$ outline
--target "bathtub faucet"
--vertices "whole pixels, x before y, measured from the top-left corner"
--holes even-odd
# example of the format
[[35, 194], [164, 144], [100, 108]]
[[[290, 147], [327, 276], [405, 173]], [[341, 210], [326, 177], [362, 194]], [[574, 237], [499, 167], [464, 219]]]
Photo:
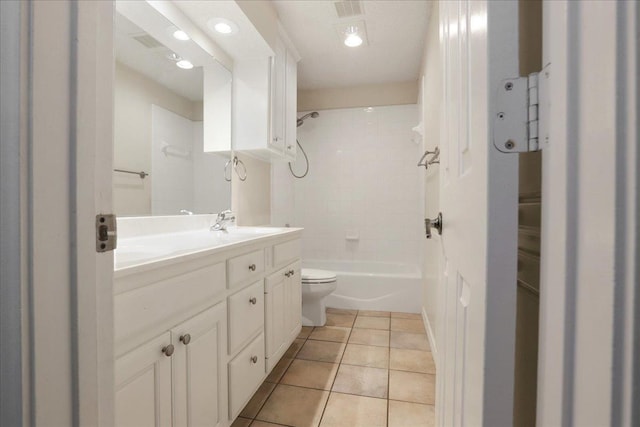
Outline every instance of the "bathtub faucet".
[[230, 210], [226, 210], [217, 214], [216, 221], [214, 225], [210, 227], [210, 231], [226, 231], [227, 226], [235, 221], [235, 216]]

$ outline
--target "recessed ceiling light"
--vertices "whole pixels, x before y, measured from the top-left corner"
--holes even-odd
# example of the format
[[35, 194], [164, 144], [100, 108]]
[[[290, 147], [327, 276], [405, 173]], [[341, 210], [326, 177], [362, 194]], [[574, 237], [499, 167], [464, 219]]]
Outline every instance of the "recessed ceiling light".
[[357, 47], [367, 43], [367, 38], [365, 22], [361, 20], [362, 21], [347, 23], [343, 23], [335, 26], [344, 44], [348, 47]]
[[349, 47], [357, 47], [361, 45], [362, 45], [363, 41], [361, 37], [356, 33], [351, 33], [353, 34], [347, 34], [346, 38], [345, 36], [344, 44]]
[[173, 37], [181, 41], [186, 41], [190, 39], [190, 38], [187, 33], [181, 30], [177, 30], [173, 32]]
[[233, 22], [224, 18], [211, 18], [207, 24], [209, 28], [218, 33], [224, 35], [229, 35], [234, 34], [238, 32], [238, 26]]
[[192, 63], [189, 61], [184, 59], [179, 61], [175, 63], [179, 68], [186, 69], [191, 69], [194, 67]]
[[228, 34], [232, 32], [233, 31], [232, 27], [228, 24], [223, 22], [218, 22], [220, 23], [215, 24], [214, 29], [218, 32], [224, 34]]

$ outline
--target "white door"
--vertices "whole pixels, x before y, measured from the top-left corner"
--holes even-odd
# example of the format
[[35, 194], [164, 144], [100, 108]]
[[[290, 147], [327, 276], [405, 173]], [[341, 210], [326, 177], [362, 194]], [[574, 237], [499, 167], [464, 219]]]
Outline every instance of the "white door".
[[226, 353], [226, 304], [220, 303], [171, 330], [172, 342], [176, 349], [173, 358], [174, 412], [173, 410], [174, 425], [188, 427], [209, 426], [216, 427], [227, 422], [226, 397], [227, 391], [226, 364], [224, 360]]
[[550, 64], [549, 87], [548, 143], [543, 144], [543, 176], [539, 375], [537, 418], [538, 425], [597, 426], [640, 426], [640, 349], [637, 338], [640, 330], [639, 257], [640, 232], [638, 226], [640, 197], [638, 113], [638, 36], [640, 17], [639, 2], [586, 1], [551, 1], [544, 3], [543, 52], [544, 62]]
[[456, 0], [440, 2], [439, 17], [443, 66], [443, 85], [440, 195], [444, 226], [442, 236], [445, 303], [442, 311], [443, 331], [439, 339], [437, 388], [438, 424], [448, 426], [512, 426], [513, 386], [516, 298], [518, 155], [500, 153], [492, 145], [491, 124], [496, 113], [493, 109], [494, 95], [501, 80], [518, 75], [518, 2]]

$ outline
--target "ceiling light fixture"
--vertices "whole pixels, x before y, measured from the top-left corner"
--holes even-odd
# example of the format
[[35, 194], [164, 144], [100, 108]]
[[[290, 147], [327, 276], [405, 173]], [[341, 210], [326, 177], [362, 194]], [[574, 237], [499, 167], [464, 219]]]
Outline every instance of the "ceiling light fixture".
[[172, 33], [174, 38], [181, 41], [185, 41], [190, 40], [190, 38], [187, 33], [181, 30], [177, 30]]
[[208, 27], [212, 30], [220, 34], [225, 35], [229, 35], [234, 34], [238, 32], [238, 26], [233, 22], [224, 18], [211, 18], [207, 23]]
[[363, 44], [363, 38], [359, 35], [357, 26], [349, 26], [345, 35], [344, 44], [349, 47], [357, 47]]
[[186, 69], [191, 69], [195, 66], [189, 61], [183, 59], [175, 63], [179, 68]]
[[224, 22], [220, 22], [216, 24], [215, 23], [214, 29], [218, 32], [222, 34], [228, 34], [232, 32], [232, 27], [228, 24]]

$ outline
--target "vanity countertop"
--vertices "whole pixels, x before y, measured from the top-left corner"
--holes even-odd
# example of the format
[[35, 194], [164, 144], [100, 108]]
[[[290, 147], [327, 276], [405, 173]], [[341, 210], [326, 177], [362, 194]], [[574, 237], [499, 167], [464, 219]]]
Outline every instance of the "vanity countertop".
[[285, 237], [300, 238], [303, 228], [257, 227], [229, 227], [228, 231], [211, 231], [207, 228], [202, 229], [138, 235], [130, 237], [119, 238], [117, 248], [115, 252], [114, 273], [114, 278], [188, 260], [194, 258], [211, 255], [230, 249], [268, 240], [280, 239]]

